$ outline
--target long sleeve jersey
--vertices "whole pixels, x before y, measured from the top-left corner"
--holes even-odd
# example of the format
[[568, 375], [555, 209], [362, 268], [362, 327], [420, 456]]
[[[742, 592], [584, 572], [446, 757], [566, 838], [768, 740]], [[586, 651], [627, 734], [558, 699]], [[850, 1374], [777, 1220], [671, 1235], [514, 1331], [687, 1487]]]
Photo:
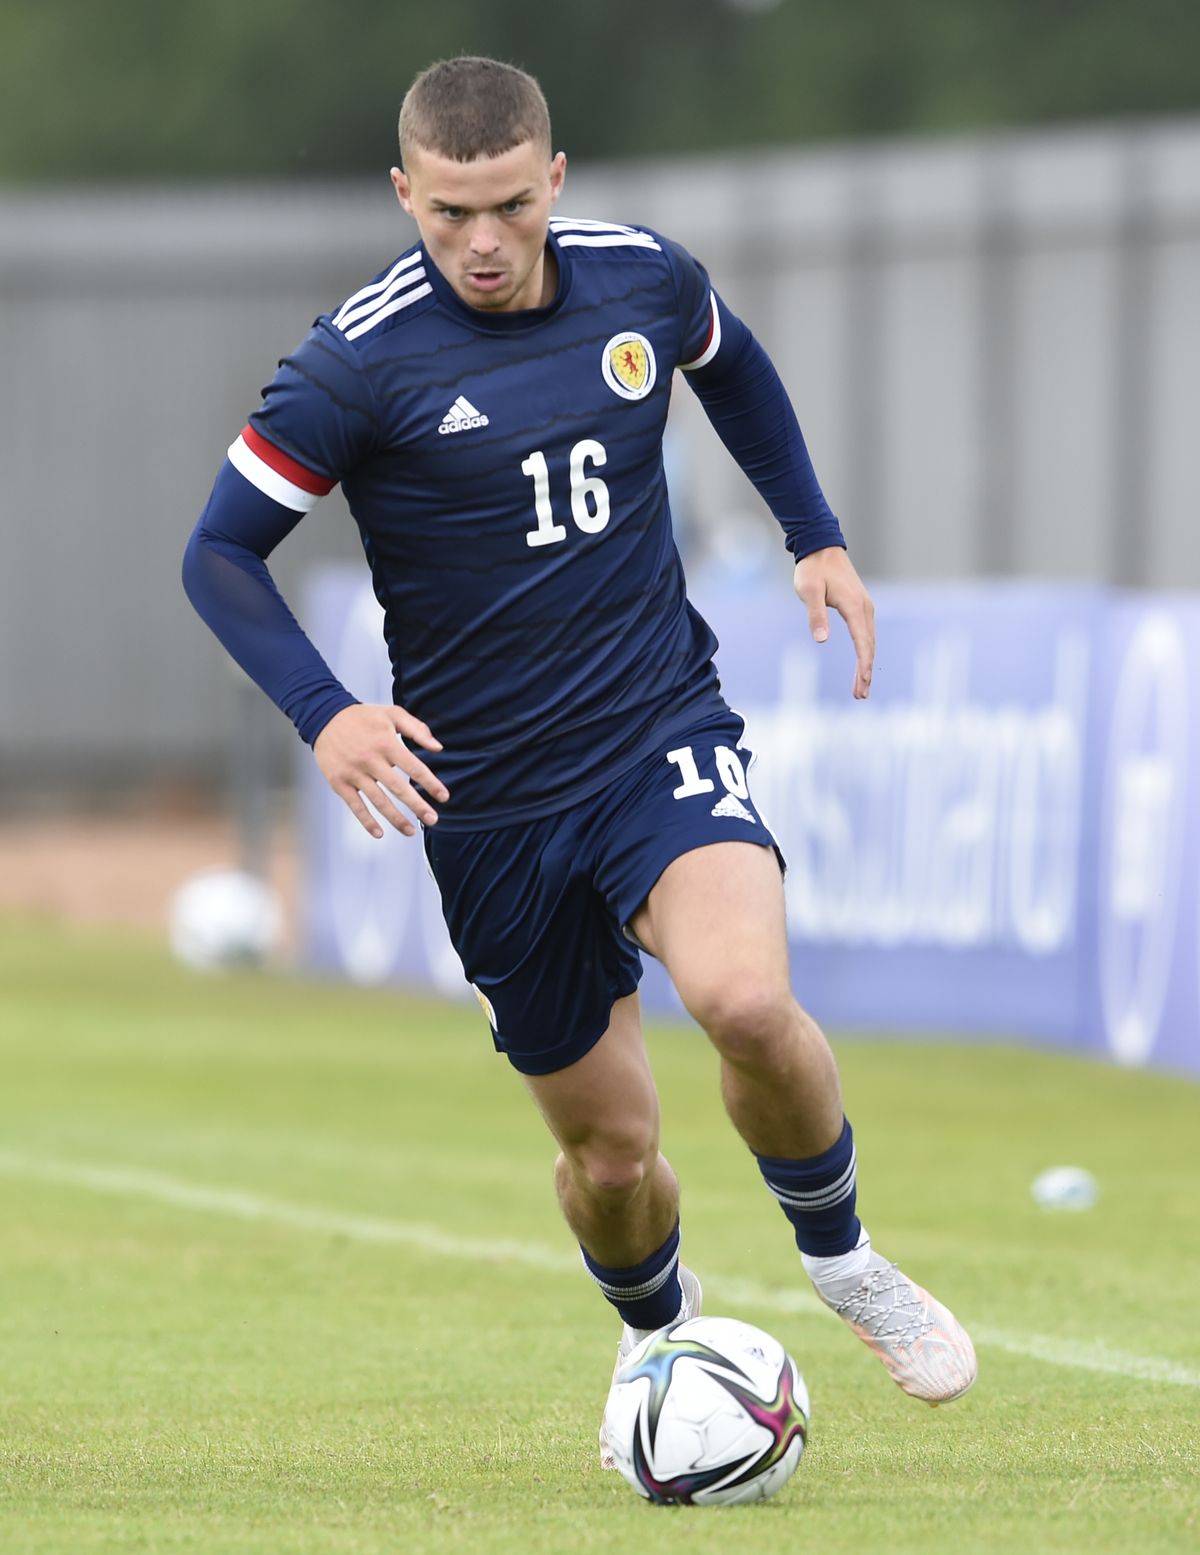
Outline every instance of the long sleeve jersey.
[[423, 757], [452, 792], [438, 824], [461, 829], [500, 826], [567, 807], [599, 789], [674, 733], [720, 707], [713, 632], [689, 603], [672, 527], [661, 449], [673, 373], [681, 367], [720, 435], [778, 519], [795, 558], [845, 542], [819, 486], [791, 404], [766, 353], [683, 249], [650, 229], [556, 217], [548, 235], [558, 274], [557, 293], [545, 308], [489, 314], [464, 304], [418, 244], [314, 327], [281, 366], [230, 452], [188, 548], [183, 576], [191, 600], [225, 645], [310, 740], [355, 696], [335, 678], [277, 593], [265, 563], [271, 551], [318, 499], [340, 483], [358, 528], [383, 616], [396, 702], [429, 724], [444, 750]]

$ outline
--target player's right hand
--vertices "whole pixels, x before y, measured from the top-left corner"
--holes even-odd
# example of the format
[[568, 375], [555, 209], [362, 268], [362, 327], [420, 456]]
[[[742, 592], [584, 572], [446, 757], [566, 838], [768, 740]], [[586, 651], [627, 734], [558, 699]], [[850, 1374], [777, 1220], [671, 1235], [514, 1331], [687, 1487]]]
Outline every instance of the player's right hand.
[[[426, 826], [437, 824], [437, 814], [429, 799], [444, 803], [450, 792], [417, 755], [404, 744], [404, 738], [431, 752], [443, 749], [426, 724], [398, 706], [356, 704], [339, 711], [320, 732], [313, 745], [314, 756], [325, 779], [369, 834], [379, 840], [385, 834], [372, 810], [407, 837], [415, 834], [416, 826], [393, 801], [404, 806]], [[424, 792], [419, 792], [413, 783], [419, 783]]]

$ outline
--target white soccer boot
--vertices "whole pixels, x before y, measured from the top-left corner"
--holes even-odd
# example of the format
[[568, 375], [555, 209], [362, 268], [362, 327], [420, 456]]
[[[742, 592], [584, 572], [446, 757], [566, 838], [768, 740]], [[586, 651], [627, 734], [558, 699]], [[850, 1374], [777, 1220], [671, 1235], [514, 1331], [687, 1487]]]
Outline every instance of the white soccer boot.
[[[681, 1264], [678, 1271], [682, 1295], [682, 1303], [679, 1314], [671, 1321], [679, 1322], [701, 1315], [702, 1289], [697, 1276], [689, 1269]], [[639, 1330], [625, 1323], [619, 1344], [613, 1374], [613, 1382], [625, 1361], [642, 1339], [655, 1330]], [[602, 1470], [615, 1469], [616, 1465], [609, 1441], [606, 1416], [602, 1418], [598, 1436], [600, 1465]]]
[[872, 1249], [865, 1273], [851, 1292], [838, 1300], [815, 1288], [822, 1301], [833, 1309], [879, 1358], [902, 1391], [933, 1406], [956, 1399], [969, 1389], [978, 1375], [976, 1357], [971, 1338], [949, 1310]]

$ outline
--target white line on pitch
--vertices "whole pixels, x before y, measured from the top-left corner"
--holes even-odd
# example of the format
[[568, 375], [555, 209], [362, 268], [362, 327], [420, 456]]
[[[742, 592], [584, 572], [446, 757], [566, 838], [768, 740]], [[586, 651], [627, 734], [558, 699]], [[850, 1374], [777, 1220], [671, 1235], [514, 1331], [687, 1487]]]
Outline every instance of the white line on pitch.
[[[265, 1197], [245, 1191], [206, 1186], [139, 1169], [102, 1166], [0, 1150], [0, 1173], [114, 1195], [147, 1199], [174, 1207], [343, 1237], [365, 1243], [400, 1246], [460, 1260], [519, 1264], [550, 1272], [577, 1275], [581, 1266], [575, 1257], [525, 1241], [457, 1237], [425, 1224], [349, 1214]], [[1200, 1373], [1164, 1360], [1116, 1350], [1100, 1342], [1086, 1343], [1031, 1333], [1016, 1333], [971, 1325], [977, 1343], [1050, 1364], [1140, 1380], [1200, 1389]], [[706, 1274], [705, 1288], [728, 1305], [799, 1316], [826, 1315], [826, 1308], [807, 1290], [775, 1290], [738, 1279]]]

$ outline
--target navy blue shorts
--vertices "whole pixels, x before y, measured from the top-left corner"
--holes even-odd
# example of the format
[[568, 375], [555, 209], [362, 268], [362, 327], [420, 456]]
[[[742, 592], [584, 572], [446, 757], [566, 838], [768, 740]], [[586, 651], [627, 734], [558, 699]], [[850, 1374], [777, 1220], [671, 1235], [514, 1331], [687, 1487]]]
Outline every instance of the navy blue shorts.
[[424, 830], [426, 855], [440, 891], [450, 936], [491, 1024], [495, 1045], [519, 1071], [533, 1076], [557, 1071], [579, 1060], [606, 1031], [614, 1001], [635, 991], [642, 973], [640, 954], [625, 930], [666, 867], [680, 855], [714, 842], [745, 841], [778, 848], [750, 797], [747, 772], [753, 753], [738, 745], [745, 729], [741, 719], [730, 713], [703, 721], [573, 808], [526, 823], [482, 831]]

